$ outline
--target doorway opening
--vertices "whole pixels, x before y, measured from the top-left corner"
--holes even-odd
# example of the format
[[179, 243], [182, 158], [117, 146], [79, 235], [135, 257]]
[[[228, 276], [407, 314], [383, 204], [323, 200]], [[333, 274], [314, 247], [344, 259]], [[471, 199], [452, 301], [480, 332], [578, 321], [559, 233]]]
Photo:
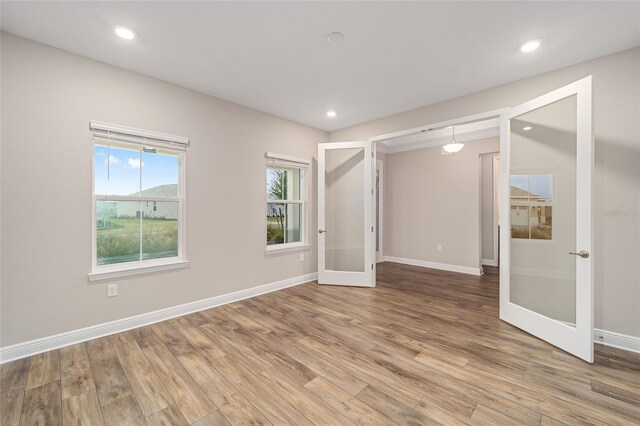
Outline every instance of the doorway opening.
[[499, 267], [499, 245], [500, 223], [499, 198], [500, 152], [480, 153], [480, 263], [484, 270], [484, 266]]
[[[499, 176], [500, 219], [508, 231], [502, 232], [499, 304], [499, 318], [589, 362], [593, 362], [593, 261], [590, 256], [593, 244], [592, 184], [593, 148], [591, 77], [587, 77], [517, 106], [488, 112], [374, 137], [367, 141], [319, 144], [319, 226], [324, 227], [324, 199], [325, 151], [347, 147], [364, 149], [366, 161], [359, 192], [364, 208], [364, 231], [358, 247], [363, 247], [365, 271], [370, 258], [371, 272], [363, 275], [360, 285], [375, 286], [376, 230], [376, 204], [373, 184], [376, 176], [376, 153], [402, 152], [426, 147], [423, 133], [440, 134], [451, 129], [450, 145], [433, 136], [426, 146], [448, 146], [440, 153], [462, 161], [460, 137], [453, 141], [453, 127], [482, 125], [487, 122], [497, 122], [501, 170]], [[462, 230], [464, 223], [462, 200], [472, 200], [471, 208], [477, 212], [480, 184], [464, 198], [454, 190], [463, 182], [462, 173], [450, 173], [453, 163], [431, 162], [432, 169], [422, 161], [414, 167], [418, 173], [404, 173], [407, 185], [413, 183], [423, 170], [446, 170], [446, 179], [435, 177], [434, 188], [444, 195], [438, 204], [429, 203], [429, 198], [401, 189], [408, 204], [403, 212], [422, 217], [415, 207], [431, 207], [437, 211], [447, 206], [456, 207], [436, 216], [434, 231], [438, 238], [445, 238], [447, 232], [463, 241], [463, 246], [451, 249], [447, 252], [451, 257], [461, 252], [474, 258], [475, 267], [448, 264], [393, 256], [394, 240], [387, 241], [388, 252], [384, 258], [398, 263], [481, 275], [480, 215], [475, 213], [477, 228]], [[330, 284], [326, 277], [338, 271], [325, 269], [325, 239], [320, 238], [318, 243], [319, 259], [319, 284]], [[430, 234], [405, 227], [402, 235], [407, 238], [423, 238]], [[358, 285], [342, 270], [336, 277], [335, 284]], [[391, 182], [396, 183], [395, 165], [388, 160]], [[417, 251], [423, 252], [435, 249], [419, 242]], [[457, 161], [458, 171], [468, 171], [470, 166]], [[553, 284], [540, 289], [540, 277]], [[443, 233], [438, 220], [449, 226]], [[441, 252], [443, 247], [436, 242], [436, 251]], [[388, 235], [396, 235], [395, 229], [388, 230]], [[408, 252], [406, 243], [399, 253]], [[322, 236], [327, 230], [320, 228], [319, 232]]]

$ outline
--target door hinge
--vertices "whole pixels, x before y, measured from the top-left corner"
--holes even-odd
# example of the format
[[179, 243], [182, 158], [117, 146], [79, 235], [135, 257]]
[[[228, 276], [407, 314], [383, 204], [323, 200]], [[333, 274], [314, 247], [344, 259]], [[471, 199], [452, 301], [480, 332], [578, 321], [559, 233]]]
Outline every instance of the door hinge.
[[371, 265], [371, 269], [372, 271], [374, 266], [372, 263]]
[[371, 230], [371, 232], [374, 232], [374, 228], [372, 225]]

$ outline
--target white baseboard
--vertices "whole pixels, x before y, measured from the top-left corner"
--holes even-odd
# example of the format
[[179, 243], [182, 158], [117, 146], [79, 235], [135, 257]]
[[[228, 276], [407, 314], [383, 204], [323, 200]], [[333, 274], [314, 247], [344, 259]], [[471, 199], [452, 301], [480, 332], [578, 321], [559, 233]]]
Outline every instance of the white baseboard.
[[498, 263], [494, 260], [486, 259], [482, 259], [481, 261], [481, 265], [494, 266], [498, 266]]
[[159, 310], [92, 326], [41, 338], [0, 348], [0, 364], [70, 345], [116, 333], [166, 320], [191, 313], [234, 302], [309, 282], [317, 279], [317, 273], [312, 273], [243, 290]]
[[468, 274], [479, 276], [482, 274], [481, 268], [463, 266], [450, 264], [446, 264], [427, 261], [414, 259], [396, 257], [392, 256], [384, 256], [384, 260], [386, 261], [410, 265], [443, 270]]
[[[55, 335], [37, 339], [0, 348], [0, 364], [93, 339], [162, 321], [176, 317], [245, 299], [305, 283], [317, 279], [317, 272], [300, 276], [231, 293], [130, 317]], [[599, 329], [594, 329], [594, 342], [634, 352], [640, 353], [640, 337], [636, 337]], [[384, 256], [385, 261], [457, 272], [479, 275], [479, 268], [473, 268], [388, 256]]]
[[[605, 330], [598, 329], [594, 329], [594, 342], [613, 347], [629, 351], [640, 353], [640, 337], [631, 336]], [[402, 258], [391, 256], [384, 256], [384, 261], [392, 262], [410, 265], [470, 274], [476, 275], [480, 275], [480, 268], [465, 267], [456, 265], [444, 264], [414, 259]]]
[[640, 337], [636, 337], [619, 333], [598, 329], [594, 329], [594, 342], [613, 347], [633, 352], [640, 353]]

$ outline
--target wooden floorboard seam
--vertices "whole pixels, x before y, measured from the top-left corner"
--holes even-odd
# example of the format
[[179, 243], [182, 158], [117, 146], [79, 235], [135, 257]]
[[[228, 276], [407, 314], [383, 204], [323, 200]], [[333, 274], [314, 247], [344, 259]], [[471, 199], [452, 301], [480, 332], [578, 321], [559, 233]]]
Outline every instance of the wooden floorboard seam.
[[313, 283], [297, 286], [7, 363], [0, 367], [0, 424], [9, 426], [27, 424], [167, 424], [184, 425], [289, 424], [297, 425], [412, 424], [529, 424], [533, 425], [616, 424], [640, 425], [640, 355], [596, 344], [596, 362], [590, 365], [498, 319], [498, 269], [490, 268], [480, 277], [385, 262], [378, 265], [378, 285], [374, 288], [323, 286]]

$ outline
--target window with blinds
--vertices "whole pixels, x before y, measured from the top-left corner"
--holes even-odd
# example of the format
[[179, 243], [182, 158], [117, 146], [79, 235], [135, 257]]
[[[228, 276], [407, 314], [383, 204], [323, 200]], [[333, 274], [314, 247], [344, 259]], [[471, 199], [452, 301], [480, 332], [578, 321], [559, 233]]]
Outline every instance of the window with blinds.
[[272, 153], [266, 153], [267, 162], [266, 175], [267, 251], [291, 248], [305, 245], [306, 239], [306, 193], [305, 175], [309, 167], [309, 161]]
[[185, 158], [188, 139], [180, 137], [101, 123], [91, 122], [90, 128], [93, 132], [94, 157], [93, 178], [93, 263], [91, 276], [98, 277], [107, 274], [185, 263], [185, 241], [184, 230]]

